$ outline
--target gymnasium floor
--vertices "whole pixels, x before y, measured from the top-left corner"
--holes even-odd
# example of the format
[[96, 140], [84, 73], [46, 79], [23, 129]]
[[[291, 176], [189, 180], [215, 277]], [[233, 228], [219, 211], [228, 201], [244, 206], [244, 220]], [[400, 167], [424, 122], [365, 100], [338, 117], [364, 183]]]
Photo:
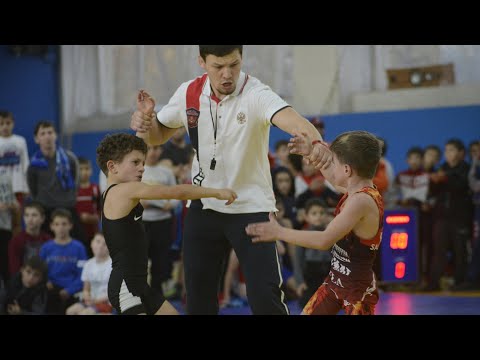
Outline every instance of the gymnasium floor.
[[[480, 315], [480, 292], [465, 292], [459, 293], [446, 292], [424, 293], [388, 292], [380, 293], [380, 300], [376, 308], [376, 315]], [[251, 313], [249, 306], [223, 308], [219, 311], [221, 315], [250, 315]], [[301, 310], [295, 301], [290, 301], [289, 306], [292, 315], [296, 315], [300, 314]], [[180, 302], [173, 302], [174, 306], [183, 314], [185, 313], [183, 308]]]

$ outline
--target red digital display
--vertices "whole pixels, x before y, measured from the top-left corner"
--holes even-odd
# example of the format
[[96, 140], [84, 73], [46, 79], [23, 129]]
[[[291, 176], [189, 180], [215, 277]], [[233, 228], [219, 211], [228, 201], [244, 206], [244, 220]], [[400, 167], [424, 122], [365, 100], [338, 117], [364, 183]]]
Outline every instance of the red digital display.
[[396, 250], [398, 249], [403, 250], [407, 248], [408, 244], [408, 233], [404, 232], [400, 232], [402, 233], [392, 233], [390, 237], [390, 248]]
[[395, 269], [394, 274], [397, 279], [401, 279], [404, 278], [405, 275], [406, 265], [404, 262], [397, 262], [395, 265]]
[[413, 208], [407, 209], [385, 209], [384, 216], [383, 230], [380, 255], [381, 257], [381, 266], [382, 282], [403, 283], [418, 282], [420, 276], [418, 266], [419, 249], [418, 238], [418, 217], [417, 210]]
[[408, 224], [410, 221], [410, 216], [406, 215], [392, 215], [386, 217], [386, 223], [389, 224]]

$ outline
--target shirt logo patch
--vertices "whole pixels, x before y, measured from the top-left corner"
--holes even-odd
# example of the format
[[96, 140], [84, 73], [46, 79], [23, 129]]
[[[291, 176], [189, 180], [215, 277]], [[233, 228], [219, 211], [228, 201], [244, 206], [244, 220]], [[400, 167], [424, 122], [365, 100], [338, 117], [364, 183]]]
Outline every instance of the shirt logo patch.
[[243, 124], [246, 122], [246, 116], [243, 112], [239, 112], [237, 115], [237, 122], [242, 125]]
[[188, 108], [186, 111], [188, 126], [190, 128], [196, 128], [198, 125], [198, 120], [200, 113], [197, 109], [193, 108]]
[[134, 216], [134, 221], [138, 221], [142, 216], [141, 214], [140, 216], [136, 217], [138, 216]]

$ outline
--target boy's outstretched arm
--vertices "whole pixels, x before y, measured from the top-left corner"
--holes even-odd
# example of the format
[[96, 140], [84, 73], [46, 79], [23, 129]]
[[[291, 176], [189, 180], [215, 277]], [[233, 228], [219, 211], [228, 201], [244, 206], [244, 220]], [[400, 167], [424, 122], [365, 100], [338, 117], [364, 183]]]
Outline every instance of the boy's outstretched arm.
[[125, 183], [128, 187], [128, 194], [131, 199], [143, 199], [147, 200], [164, 199], [192, 200], [204, 198], [216, 198], [220, 200], [227, 200], [226, 205], [229, 205], [237, 199], [237, 195], [232, 189], [217, 189], [184, 184], [172, 186], [158, 185], [150, 185], [139, 182]]
[[246, 228], [246, 233], [252, 237], [252, 242], [268, 242], [280, 240], [299, 246], [320, 250], [328, 250], [338, 241], [348, 234], [364, 216], [369, 207], [366, 201], [369, 201], [363, 196], [358, 196], [354, 199], [352, 198], [345, 206], [341, 213], [333, 219], [324, 231], [313, 231], [297, 230], [285, 228], [279, 225], [271, 212], [270, 215], [270, 222], [256, 223], [249, 224]]

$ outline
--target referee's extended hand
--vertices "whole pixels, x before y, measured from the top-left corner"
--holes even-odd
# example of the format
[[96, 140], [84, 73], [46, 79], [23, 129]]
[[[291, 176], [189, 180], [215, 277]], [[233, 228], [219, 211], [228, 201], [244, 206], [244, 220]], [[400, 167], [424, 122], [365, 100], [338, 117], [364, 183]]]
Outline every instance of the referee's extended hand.
[[317, 142], [313, 145], [311, 140], [306, 133], [301, 133], [299, 134], [295, 133], [293, 138], [290, 139], [288, 146], [290, 153], [298, 154], [301, 155], [311, 164], [318, 170], [320, 170], [324, 167], [328, 167], [333, 160], [333, 156], [327, 144], [323, 141]]
[[265, 222], [253, 223], [247, 225], [245, 229], [248, 235], [252, 236], [252, 242], [271, 242], [275, 241], [279, 239], [279, 234], [282, 228], [277, 221], [274, 214], [271, 211], [269, 214], [269, 222]]
[[295, 154], [303, 156], [308, 156], [311, 152], [313, 145], [312, 147], [311, 141], [306, 133], [300, 133], [302, 134], [294, 133], [292, 138], [289, 141], [288, 145], [287, 145], [291, 154]]

